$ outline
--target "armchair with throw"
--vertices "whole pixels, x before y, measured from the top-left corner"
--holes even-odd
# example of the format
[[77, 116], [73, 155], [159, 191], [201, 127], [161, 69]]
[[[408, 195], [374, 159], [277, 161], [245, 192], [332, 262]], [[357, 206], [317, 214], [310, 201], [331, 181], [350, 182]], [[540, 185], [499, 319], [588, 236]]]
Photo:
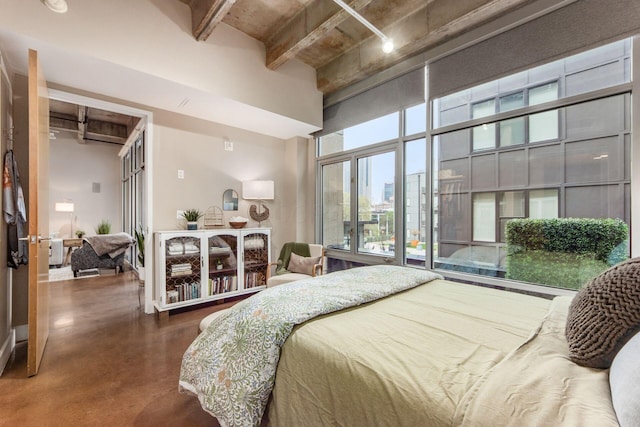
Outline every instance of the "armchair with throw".
[[[267, 288], [294, 281], [314, 277], [323, 273], [324, 255], [324, 249], [322, 245], [318, 244], [308, 244], [304, 243], [288, 242], [283, 245], [277, 262], [270, 263], [267, 270], [267, 280], [266, 284]], [[271, 273], [275, 267], [275, 274]]]

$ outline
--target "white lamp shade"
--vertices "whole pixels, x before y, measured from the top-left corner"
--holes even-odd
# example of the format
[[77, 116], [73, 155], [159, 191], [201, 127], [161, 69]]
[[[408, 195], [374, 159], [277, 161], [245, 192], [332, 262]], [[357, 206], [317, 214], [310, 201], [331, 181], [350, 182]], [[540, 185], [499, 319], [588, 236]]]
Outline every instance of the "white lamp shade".
[[55, 211], [60, 212], [74, 212], [74, 203], [68, 202], [56, 202], [55, 207]]
[[67, 6], [66, 0], [44, 0], [44, 4], [51, 10], [57, 13], [66, 13], [68, 9], [68, 4]]
[[242, 193], [244, 199], [253, 200], [274, 200], [274, 181], [270, 180], [259, 180], [257, 181], [246, 181], [242, 183]]

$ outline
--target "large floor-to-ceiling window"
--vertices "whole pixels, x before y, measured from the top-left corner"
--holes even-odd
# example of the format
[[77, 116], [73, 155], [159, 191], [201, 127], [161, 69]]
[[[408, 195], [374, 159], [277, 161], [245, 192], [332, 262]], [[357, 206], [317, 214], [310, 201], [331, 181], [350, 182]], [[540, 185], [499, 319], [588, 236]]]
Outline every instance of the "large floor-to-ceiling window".
[[[383, 80], [379, 87], [325, 109], [325, 129], [318, 137], [319, 238], [339, 267], [383, 262], [435, 268], [451, 278], [553, 292], [558, 288], [579, 288], [587, 279], [631, 255], [634, 237], [631, 227], [638, 210], [632, 189], [639, 178], [632, 165], [638, 162], [637, 138], [633, 137], [634, 51], [639, 51], [637, 40], [618, 37], [618, 41], [603, 43], [591, 32], [577, 34], [555, 24], [568, 17], [590, 19], [590, 4], [575, 4], [464, 50], [424, 63], [425, 93], [414, 101], [401, 103]], [[540, 28], [548, 28], [552, 42], [529, 55], [526, 50], [501, 51], [495, 47], [532, 46], [531, 34], [541, 34]], [[597, 32], [616, 34], [618, 24], [607, 22]], [[400, 93], [406, 83], [393, 86]], [[601, 241], [610, 246], [605, 255]], [[537, 242], [529, 248], [521, 242]], [[564, 275], [550, 273], [565, 270]]]
[[[495, 277], [520, 278], [510, 265], [507, 224], [515, 218], [549, 219], [558, 218], [618, 218], [628, 225], [631, 218], [630, 156], [631, 152], [631, 102], [630, 87], [631, 40], [616, 42], [432, 100], [433, 128], [431, 132], [433, 156], [432, 172], [434, 189], [433, 259], [435, 267]], [[628, 238], [620, 242], [620, 252], [628, 254]], [[540, 284], [561, 286], [542, 277], [536, 280]], [[536, 254], [540, 261], [532, 257], [530, 263], [549, 261], [543, 254]], [[612, 264], [602, 259], [600, 270]], [[586, 257], [582, 255], [574, 261], [580, 262]]]

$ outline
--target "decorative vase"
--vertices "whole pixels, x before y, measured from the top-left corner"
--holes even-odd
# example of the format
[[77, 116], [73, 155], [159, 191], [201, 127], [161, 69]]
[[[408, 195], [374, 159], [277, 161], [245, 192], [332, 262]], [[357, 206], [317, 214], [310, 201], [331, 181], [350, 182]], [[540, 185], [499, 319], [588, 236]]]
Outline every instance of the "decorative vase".
[[187, 230], [197, 230], [197, 222], [193, 221], [189, 221], [188, 223], [187, 221]]

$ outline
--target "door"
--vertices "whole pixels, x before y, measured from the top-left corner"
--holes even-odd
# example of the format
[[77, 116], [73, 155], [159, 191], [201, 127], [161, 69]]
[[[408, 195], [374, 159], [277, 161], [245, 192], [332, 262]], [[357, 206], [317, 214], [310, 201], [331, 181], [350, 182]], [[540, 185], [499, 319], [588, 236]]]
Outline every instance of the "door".
[[48, 210], [49, 118], [48, 91], [36, 50], [29, 50], [28, 96], [29, 112], [29, 176], [28, 219], [29, 249], [28, 280], [29, 284], [28, 319], [29, 336], [28, 341], [27, 372], [28, 376], [36, 375], [41, 362], [49, 332], [48, 256], [49, 235], [48, 230]]

